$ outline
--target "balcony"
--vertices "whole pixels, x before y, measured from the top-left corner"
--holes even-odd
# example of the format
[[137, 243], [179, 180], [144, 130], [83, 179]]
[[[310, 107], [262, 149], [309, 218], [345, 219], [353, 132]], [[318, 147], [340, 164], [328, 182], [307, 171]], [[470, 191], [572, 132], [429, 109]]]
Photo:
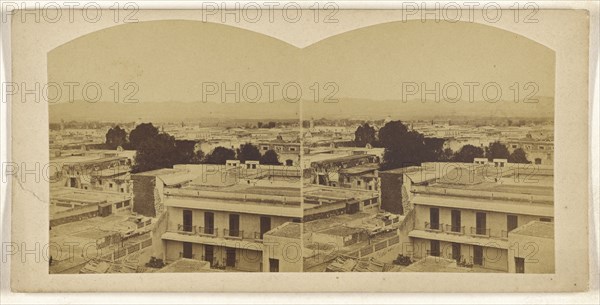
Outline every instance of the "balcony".
[[224, 235], [222, 235], [226, 238], [239, 239], [243, 239], [244, 235], [244, 231], [242, 230], [236, 230], [224, 229]]
[[461, 235], [465, 234], [465, 227], [463, 226], [454, 226], [447, 224], [446, 223], [444, 230], [447, 233], [457, 234]]
[[425, 230], [430, 231], [434, 231], [441, 232], [442, 230], [442, 225], [438, 223], [435, 223], [425, 222]]
[[490, 229], [488, 228], [475, 227], [471, 227], [471, 235], [478, 236], [483, 236], [490, 237]]
[[504, 239], [508, 239], [508, 231], [505, 230], [501, 230], [501, 233], [500, 238]]
[[180, 233], [184, 234], [195, 235], [197, 231], [195, 226], [190, 225], [186, 225], [178, 224], [177, 231]]
[[218, 229], [213, 227], [200, 227], [199, 225], [198, 230], [198, 235], [204, 236], [208, 236], [217, 237], [218, 235]]
[[176, 233], [187, 235], [196, 235], [202, 237], [222, 237], [227, 239], [242, 240], [246, 240], [262, 242], [263, 238], [261, 233], [252, 231], [235, 230], [223, 229], [221, 233], [219, 233], [219, 229], [214, 227], [207, 227], [187, 225], [178, 224]]

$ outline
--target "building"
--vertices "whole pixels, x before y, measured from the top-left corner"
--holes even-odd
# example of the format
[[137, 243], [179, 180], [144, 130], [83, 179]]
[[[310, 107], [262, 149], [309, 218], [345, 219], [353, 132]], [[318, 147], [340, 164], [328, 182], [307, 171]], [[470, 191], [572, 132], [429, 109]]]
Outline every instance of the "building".
[[[253, 161], [246, 164], [235, 162], [229, 162], [225, 165], [189, 164], [177, 165], [172, 169], [164, 169], [133, 175], [134, 183], [134, 211], [150, 214], [164, 213], [167, 217], [166, 228], [160, 236], [163, 247], [163, 260], [168, 263], [174, 262], [182, 258], [209, 262], [210, 268], [221, 270], [236, 271], [294, 272], [302, 270], [300, 242], [301, 229], [299, 225], [302, 215], [299, 181], [299, 172], [284, 166], [263, 166]], [[289, 256], [294, 251], [298, 253], [298, 259]]]
[[287, 166], [298, 166], [300, 163], [300, 143], [297, 141], [288, 141], [284, 140], [282, 136], [277, 136], [276, 140], [266, 141], [259, 141], [258, 145], [261, 155], [265, 154], [267, 151], [272, 150], [276, 152], [279, 157], [279, 161], [283, 164]]
[[378, 191], [380, 188], [380, 182], [378, 176], [378, 172], [379, 164], [375, 163], [371, 163], [348, 168], [340, 169], [339, 172], [339, 178], [338, 185], [341, 187], [359, 189], [374, 191]]
[[[431, 256], [454, 259], [461, 265], [473, 266], [482, 270], [489, 270], [505, 272], [522, 269], [522, 264], [512, 252], [510, 240], [522, 238], [527, 239], [543, 238], [546, 252], [540, 254], [544, 267], [525, 268], [525, 271], [536, 270], [551, 271], [553, 267], [552, 225], [554, 214], [553, 179], [553, 167], [540, 167], [535, 174], [524, 171], [523, 165], [497, 162], [485, 164], [456, 164], [434, 180], [412, 186], [415, 222], [414, 227], [408, 234], [413, 248], [407, 253], [416, 259]], [[540, 222], [546, 222], [551, 224], [536, 224]], [[512, 267], [516, 260], [518, 267]]]
[[534, 164], [539, 165], [548, 165], [552, 166], [554, 163], [554, 143], [551, 141], [545, 141], [537, 140], [529, 138], [514, 140], [510, 140], [506, 141], [506, 145], [510, 153], [519, 148], [523, 150], [526, 154], [528, 160]]
[[334, 215], [347, 214], [352, 214], [370, 209], [378, 210], [379, 206], [379, 196], [378, 192], [372, 191], [316, 185], [312, 184], [306, 184], [303, 189], [303, 208], [304, 212], [303, 217], [304, 221], [311, 221], [317, 219], [328, 218]]
[[378, 174], [380, 182], [381, 202], [381, 208], [386, 211], [391, 213], [403, 215], [407, 213], [411, 208], [411, 201], [412, 195], [410, 191], [413, 182], [422, 183], [428, 179], [432, 179], [433, 175], [429, 174], [420, 166], [411, 166], [409, 167], [380, 171]]

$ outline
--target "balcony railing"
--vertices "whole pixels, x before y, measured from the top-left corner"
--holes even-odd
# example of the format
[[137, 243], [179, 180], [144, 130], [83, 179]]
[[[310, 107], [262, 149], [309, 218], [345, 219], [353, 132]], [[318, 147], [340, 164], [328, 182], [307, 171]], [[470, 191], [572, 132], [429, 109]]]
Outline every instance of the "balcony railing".
[[177, 227], [178, 232], [186, 234], [196, 234], [196, 226], [190, 225], [186, 225], [178, 224], [178, 229]]
[[442, 227], [441, 224], [437, 223], [435, 223], [425, 222], [425, 228], [426, 230], [435, 231], [442, 231]]
[[183, 225], [179, 224], [177, 227], [177, 232], [182, 234], [191, 235], [205, 236], [212, 237], [220, 237], [235, 239], [245, 239], [258, 241], [262, 241], [263, 236], [266, 232], [261, 234], [260, 232], [250, 231], [237, 230], [223, 229], [221, 234], [218, 228], [211, 227], [193, 226]]
[[[179, 252], [179, 258], [184, 258], [184, 254], [183, 252]], [[196, 259], [196, 254], [192, 253], [190, 258], [192, 259]]]
[[508, 237], [508, 231], [504, 230], [501, 230], [501, 234], [500, 237], [504, 239], [507, 239]]
[[427, 256], [431, 256], [440, 257], [440, 253], [441, 254], [439, 250], [436, 251], [432, 250], [427, 250], [426, 253]]
[[217, 229], [213, 227], [198, 227], [198, 235], [204, 235], [216, 237], [218, 234], [218, 229]]
[[445, 232], [449, 233], [460, 234], [465, 234], [465, 227], [463, 226], [454, 226], [447, 224], [446, 223], [444, 230], [445, 228]]
[[471, 235], [481, 236], [485, 236], [490, 237], [490, 229], [488, 228], [475, 227], [471, 227]]
[[236, 230], [224, 229], [224, 237], [228, 238], [232, 238], [243, 239], [244, 230]]

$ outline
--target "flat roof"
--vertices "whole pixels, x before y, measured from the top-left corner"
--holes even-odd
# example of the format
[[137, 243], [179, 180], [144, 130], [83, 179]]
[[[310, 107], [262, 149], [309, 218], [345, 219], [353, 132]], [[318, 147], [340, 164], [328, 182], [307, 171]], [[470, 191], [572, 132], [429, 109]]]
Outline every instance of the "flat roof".
[[194, 259], [181, 258], [174, 262], [167, 265], [156, 272], [159, 273], [184, 273], [203, 272], [207, 272], [222, 271], [220, 270], [214, 270], [210, 268], [210, 263], [207, 261], [194, 260]]
[[509, 233], [510, 235], [514, 234], [519, 235], [523, 235], [543, 238], [554, 239], [554, 223], [551, 222], [533, 221], [522, 226], [517, 228]]
[[271, 236], [300, 239], [301, 237], [301, 231], [302, 231], [300, 223], [288, 222], [285, 223], [277, 227], [266, 233], [264, 234]]
[[407, 166], [409, 167], [405, 167], [387, 170], [383, 171], [380, 171], [380, 173], [387, 174], [404, 174], [418, 171], [422, 170], [421, 166]]
[[162, 169], [157, 169], [155, 170], [137, 173], [133, 174], [135, 175], [140, 176], [155, 176], [170, 175], [184, 172], [188, 172], [185, 170], [167, 168], [160, 168]]
[[316, 163], [330, 163], [343, 161], [347, 161], [364, 158], [369, 157], [374, 157], [377, 155], [371, 154], [358, 154], [356, 155], [337, 156], [330, 159], [328, 159], [317, 161], [313, 161]]
[[50, 199], [53, 200], [76, 202], [91, 204], [107, 202], [117, 202], [126, 200], [131, 199], [131, 195], [127, 193], [122, 193], [99, 191], [95, 191], [76, 188], [66, 187], [57, 187], [51, 189], [50, 194]]
[[[223, 192], [239, 194], [271, 195], [274, 196], [297, 197], [301, 197], [301, 190], [299, 182], [298, 187], [282, 186], [278, 185], [268, 186], [258, 186], [250, 184], [241, 183], [232, 185], [218, 186], [198, 185], [193, 183], [182, 187], [181, 190], [191, 190], [203, 192]], [[202, 197], [202, 193], [198, 193], [198, 197]]]
[[442, 206], [459, 208], [473, 210], [488, 211], [506, 213], [512, 213], [548, 217], [553, 217], [554, 213], [554, 205], [551, 203], [546, 204], [532, 203], [525, 201], [505, 200], [484, 198], [468, 197], [459, 197], [441, 196], [425, 194], [419, 194], [413, 198], [413, 204], [417, 204], [429, 206]]
[[342, 225], [341, 226], [337, 226], [321, 231], [315, 233], [317, 233], [330, 235], [341, 236], [346, 236], [358, 233], [363, 232], [366, 230], [364, 229], [349, 227]]
[[366, 164], [352, 167], [348, 168], [340, 169], [339, 172], [353, 175], [355, 174], [359, 174], [376, 170], [379, 168], [379, 164], [373, 163], [368, 163], [370, 164]]
[[327, 186], [310, 184], [305, 186], [303, 190], [303, 198], [315, 197], [317, 199], [329, 200], [333, 200], [337, 201], [344, 200], [357, 199], [362, 200], [371, 198], [378, 197], [374, 191], [345, 188]]
[[401, 272], [450, 272], [457, 273], [470, 272], [474, 272], [473, 269], [464, 267], [458, 267], [455, 260], [446, 259], [441, 257], [436, 257], [428, 256], [406, 267], [399, 270]]

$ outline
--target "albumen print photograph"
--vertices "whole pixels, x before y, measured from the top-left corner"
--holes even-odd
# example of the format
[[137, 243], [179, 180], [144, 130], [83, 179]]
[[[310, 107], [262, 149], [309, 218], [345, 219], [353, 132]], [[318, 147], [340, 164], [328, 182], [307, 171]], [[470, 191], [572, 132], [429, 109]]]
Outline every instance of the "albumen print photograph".
[[380, 23], [340, 33], [301, 48], [261, 33], [229, 25], [189, 20], [159, 20], [117, 25], [89, 33], [54, 48], [47, 55], [47, 74], [52, 100], [48, 107], [50, 172], [49, 239], [54, 246], [48, 264], [50, 274], [218, 272], [438, 272], [463, 273], [555, 273], [554, 210], [554, 125], [555, 51], [531, 39], [488, 24], [408, 21]]

